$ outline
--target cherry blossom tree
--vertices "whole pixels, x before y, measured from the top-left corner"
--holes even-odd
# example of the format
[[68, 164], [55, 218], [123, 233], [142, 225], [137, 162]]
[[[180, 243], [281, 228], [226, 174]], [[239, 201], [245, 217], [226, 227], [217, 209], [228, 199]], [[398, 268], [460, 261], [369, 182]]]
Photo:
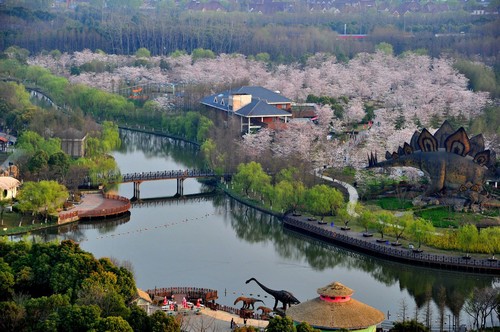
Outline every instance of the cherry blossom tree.
[[[238, 145], [244, 158], [253, 158], [262, 155], [278, 158], [300, 157], [317, 165], [327, 163], [337, 167], [349, 165], [359, 168], [366, 167], [366, 153], [376, 152], [382, 155], [387, 151], [396, 151], [399, 145], [409, 141], [414, 131], [426, 127], [432, 132], [447, 118], [461, 118], [465, 122], [479, 115], [490, 101], [486, 93], [469, 91], [467, 79], [453, 68], [452, 58], [437, 58], [409, 53], [398, 57], [379, 51], [372, 53], [360, 53], [347, 63], [339, 62], [333, 55], [318, 53], [308, 58], [306, 64], [268, 65], [264, 62], [248, 59], [239, 54], [221, 54], [213, 59], [198, 59], [194, 61], [190, 54], [179, 54], [147, 58], [148, 66], [137, 66], [136, 56], [122, 56], [84, 50], [54, 58], [48, 54], [31, 57], [28, 63], [48, 68], [54, 73], [68, 77], [70, 82], [84, 84], [117, 93], [120, 89], [139, 84], [151, 84], [173, 82], [205, 87], [199, 94], [220, 92], [219, 87], [234, 88], [243, 85], [259, 85], [282, 94], [298, 102], [305, 101], [308, 95], [349, 98], [343, 121], [336, 119], [328, 106], [317, 106], [318, 124], [291, 123], [280, 131], [265, 129], [254, 135], [245, 135]], [[372, 127], [355, 136], [328, 140], [327, 136], [329, 132], [344, 133], [347, 123], [357, 123], [364, 117], [363, 106], [367, 101], [375, 105], [375, 116]], [[70, 75], [71, 68], [94, 62], [106, 63], [109, 70], [102, 72], [82, 72], [78, 75]], [[495, 148], [498, 143], [498, 136], [486, 137], [486, 145]], [[160, 108], [168, 109], [170, 101], [159, 98], [156, 105]], [[160, 68], [160, 63], [168, 63], [168, 67]], [[199, 95], [192, 95], [193, 101]]]

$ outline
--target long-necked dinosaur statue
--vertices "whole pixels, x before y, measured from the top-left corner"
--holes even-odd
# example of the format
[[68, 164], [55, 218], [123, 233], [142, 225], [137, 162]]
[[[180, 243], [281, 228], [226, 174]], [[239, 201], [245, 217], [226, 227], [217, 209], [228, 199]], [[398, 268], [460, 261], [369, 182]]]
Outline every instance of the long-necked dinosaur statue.
[[243, 306], [242, 309], [254, 309], [254, 305], [256, 302], [260, 302], [264, 303], [264, 301], [259, 299], [251, 298], [240, 296], [234, 301], [234, 305], [241, 301], [243, 302]]
[[274, 310], [276, 310], [278, 303], [278, 301], [282, 302], [283, 306], [283, 310], [286, 311], [287, 304], [289, 306], [293, 304], [298, 304], [301, 302], [296, 298], [295, 298], [293, 294], [285, 290], [274, 290], [267, 287], [262, 284], [257, 280], [254, 278], [250, 278], [250, 279], [246, 281], [246, 284], [250, 283], [251, 281], [255, 281], [265, 292], [271, 295], [275, 298], [275, 303], [273, 309]]
[[368, 158], [369, 167], [384, 167], [407, 166], [418, 168], [428, 175], [430, 179], [430, 184], [426, 191], [426, 195], [439, 194], [446, 192], [463, 192], [468, 191], [481, 193], [487, 174], [495, 174], [496, 152], [485, 149], [484, 139], [481, 134], [469, 139], [463, 127], [455, 131], [447, 120], [442, 125], [433, 135], [426, 129], [414, 133], [409, 144], [405, 142], [403, 146], [398, 148], [397, 152], [391, 153], [387, 151], [385, 155], [387, 161], [377, 162], [377, 155], [372, 153]]

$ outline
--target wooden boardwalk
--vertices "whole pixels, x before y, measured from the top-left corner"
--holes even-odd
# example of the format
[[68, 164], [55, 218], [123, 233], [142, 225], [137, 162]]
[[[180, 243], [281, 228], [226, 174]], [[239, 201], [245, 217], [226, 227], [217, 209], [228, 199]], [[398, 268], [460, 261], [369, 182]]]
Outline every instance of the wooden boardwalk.
[[90, 193], [83, 196], [80, 204], [75, 206], [72, 210], [59, 212], [59, 218], [58, 222], [59, 224], [76, 221], [82, 219], [103, 218], [122, 214], [130, 210], [131, 206], [130, 200], [122, 196], [97, 193]]

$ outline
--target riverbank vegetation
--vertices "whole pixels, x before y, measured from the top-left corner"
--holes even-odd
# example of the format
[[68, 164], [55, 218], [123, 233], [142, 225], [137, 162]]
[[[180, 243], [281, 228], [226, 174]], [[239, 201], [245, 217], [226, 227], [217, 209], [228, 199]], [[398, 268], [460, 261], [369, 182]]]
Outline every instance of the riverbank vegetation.
[[[474, 119], [464, 119], [464, 105], [468, 105], [470, 113], [482, 115], [478, 105], [488, 104], [485, 95], [464, 90], [465, 80], [453, 71], [451, 62], [443, 61], [435, 62], [432, 66], [439, 65], [442, 71], [437, 73], [434, 69], [424, 73], [419, 88], [428, 83], [426, 91], [412, 92], [430, 97], [437, 81], [443, 82], [439, 89], [456, 90], [464, 99], [455, 105], [453, 100], [443, 100], [444, 104], [439, 103], [440, 96], [435, 95], [433, 104], [422, 104], [414, 99], [408, 101], [415, 108], [425, 108], [427, 112], [409, 118], [407, 104], [394, 101], [411, 96], [402, 90], [380, 91], [380, 81], [364, 85], [365, 91], [359, 89], [360, 82], [343, 81], [335, 95], [328, 93], [312, 79], [313, 67], [322, 67], [327, 63], [339, 73], [344, 69], [337, 66], [334, 59], [317, 55], [309, 65], [292, 75], [293, 68], [287, 68], [287, 73], [274, 69], [261, 72], [263, 78], [272, 80], [278, 78], [280, 83], [273, 81], [285, 91], [309, 101], [314, 100], [321, 103], [317, 111], [318, 123], [292, 124], [278, 134], [272, 130], [264, 129], [253, 135], [245, 135], [241, 140], [237, 123], [233, 118], [223, 119], [209, 112], [205, 113], [211, 120], [197, 112], [170, 113], [160, 107], [148, 113], [146, 104], [142, 109], [129, 101], [120, 96], [75, 84], [81, 82], [92, 83], [82, 74], [70, 77], [76, 83], [67, 83], [66, 88], [73, 92], [73, 101], [83, 99], [98, 113], [89, 112], [92, 116], [143, 121], [157, 119], [151, 130], [166, 130], [202, 142], [202, 149], [210, 166], [221, 171], [236, 169], [243, 161], [256, 160], [267, 173], [278, 173], [290, 164], [297, 168], [290, 181], [268, 180], [264, 178], [251, 179], [251, 171], [246, 180], [238, 182], [244, 187], [244, 194], [251, 196], [253, 188], [267, 188], [251, 199], [259, 200], [277, 211], [292, 211], [298, 207], [297, 199], [279, 197], [291, 192], [299, 194], [301, 190], [290, 185], [298, 180], [312, 188], [316, 179], [309, 170], [320, 165], [333, 165], [335, 170], [342, 169], [348, 182], [356, 182], [362, 198], [366, 187], [372, 194], [380, 179], [365, 181], [358, 176], [361, 172], [356, 169], [365, 164], [366, 153], [385, 145], [390, 151], [390, 144], [401, 143], [403, 136], [424, 125], [438, 125], [445, 103], [447, 108], [447, 116], [453, 123], [474, 126]], [[201, 96], [208, 92], [207, 80], [212, 79], [216, 82], [230, 74], [228, 68], [247, 68], [250, 64], [260, 69], [260, 64], [252, 60], [243, 60], [238, 57], [223, 57], [193, 61], [191, 56], [180, 54], [160, 61], [171, 63], [165, 68], [168, 74], [183, 81], [193, 79], [193, 71], [200, 71], [208, 75], [202, 81], [199, 74], [189, 90]], [[400, 75], [408, 75], [416, 62], [423, 65], [431, 59], [415, 55], [405, 55], [409, 58], [394, 58], [391, 54], [377, 53], [372, 55], [362, 55], [348, 63], [349, 71], [355, 73], [368, 66], [378, 74], [371, 77], [387, 77], [386, 70], [398, 68]], [[116, 68], [132, 60], [126, 57], [115, 59], [99, 53], [85, 52], [74, 55], [74, 65], [102, 59], [116, 64]], [[54, 60], [61, 61], [65, 54], [58, 58], [40, 56], [30, 62], [48, 65], [53, 71], [66, 72], [69, 65], [53, 67]], [[319, 217], [324, 216], [327, 208], [314, 199], [310, 199], [311, 212]], [[22, 81], [34, 76], [28, 68], [20, 67], [24, 70], [9, 71]], [[116, 109], [111, 111], [100, 101], [109, 100], [108, 95], [121, 100]], [[95, 82], [123, 82], [123, 77], [114, 76], [109, 72]], [[217, 79], [206, 70], [213, 61], [215, 66], [222, 60], [226, 65], [219, 68]], [[150, 68], [142, 68], [132, 81], [139, 82], [146, 73], [154, 75]], [[283, 82], [296, 81], [300, 76], [304, 81], [300, 89], [293, 85], [283, 86]], [[393, 185], [395, 180], [381, 176], [386, 185]], [[359, 134], [353, 136], [353, 130], [358, 130]], [[4, 63], [0, 68], [11, 68]], [[311, 191], [308, 196], [313, 197], [315, 191]], [[79, 110], [79, 104], [71, 104]], [[122, 116], [115, 116], [116, 112], [121, 112]], [[159, 59], [148, 59], [153, 63]], [[335, 82], [340, 76], [331, 78]], [[222, 130], [211, 130], [214, 126]], [[189, 105], [184, 101], [180, 105]], [[329, 139], [327, 133], [333, 133]], [[227, 142], [233, 142], [228, 148]], [[400, 199], [404, 199], [402, 190]]]
[[347, 212], [347, 205], [340, 191], [324, 184], [315, 184], [309, 187], [299, 180], [299, 169], [293, 168], [284, 169], [274, 176], [267, 174], [257, 162], [250, 162], [246, 164], [240, 164], [236, 173], [233, 177], [230, 190], [234, 194], [245, 197], [247, 203], [272, 212], [277, 215], [282, 215], [290, 213], [298, 215], [309, 215], [308, 219], [313, 222], [324, 222], [325, 224], [340, 225], [346, 229], [353, 229], [362, 231], [366, 234], [377, 234], [382, 238], [399, 244], [401, 240], [418, 248], [424, 245], [431, 250], [455, 251], [469, 253], [487, 254], [493, 257], [500, 252], [500, 227], [483, 227], [480, 232], [473, 220], [457, 222], [463, 213], [456, 213], [454, 227], [450, 228], [446, 225], [433, 223], [433, 218], [423, 218], [430, 215], [422, 211], [416, 212], [403, 208], [392, 212], [373, 205], [357, 204], [353, 215]]
[[[47, 1], [28, 2], [6, 1], [0, 13], [0, 17], [5, 23], [5, 36], [0, 42], [0, 50], [16, 44], [34, 53], [47, 52], [57, 56], [62, 53], [72, 53], [87, 48], [113, 54], [132, 55], [144, 48], [149, 52], [140, 54], [157, 56], [183, 51], [189, 54], [201, 49], [217, 54], [241, 53], [248, 57], [268, 59], [276, 62], [287, 63], [304, 61], [308, 54], [320, 53], [332, 53], [345, 62], [361, 52], [373, 52], [380, 42], [390, 43], [397, 55], [413, 49], [437, 57], [444, 53], [460, 54], [467, 57], [478, 57], [484, 62], [494, 60], [498, 53], [497, 15], [491, 14], [497, 10], [495, 0], [487, 8], [474, 4], [455, 2], [443, 6], [421, 5], [421, 11], [405, 5], [400, 1], [382, 1], [373, 6], [362, 6], [347, 10], [350, 6], [312, 4], [304, 1], [292, 1], [284, 8], [257, 8], [245, 3], [219, 3], [220, 9], [202, 10], [203, 3], [195, 6], [187, 1], [173, 3], [158, 1], [141, 6], [142, 1], [109, 3], [95, 2], [75, 3], [67, 9], [58, 1], [53, 9]], [[361, 35], [365, 38], [339, 38], [342, 34]], [[477, 9], [486, 11], [484, 15], [470, 14]]]
[[79, 245], [71, 241], [63, 241], [59, 243], [39, 243], [26, 240], [11, 242], [2, 237], [0, 244], [0, 330], [5, 331], [157, 331], [180, 331], [180, 323], [172, 317], [167, 317], [161, 310], [150, 316], [132, 302], [137, 296], [137, 290], [132, 272], [126, 268], [126, 264], [115, 263], [108, 258], [95, 259], [91, 254], [80, 249]]

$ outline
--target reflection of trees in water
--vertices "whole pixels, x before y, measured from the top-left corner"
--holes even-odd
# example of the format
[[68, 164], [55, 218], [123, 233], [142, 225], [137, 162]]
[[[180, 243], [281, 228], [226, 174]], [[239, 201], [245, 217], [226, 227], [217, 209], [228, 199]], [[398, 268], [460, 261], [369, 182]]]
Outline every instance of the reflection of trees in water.
[[47, 229], [33, 232], [33, 234], [43, 242], [47, 242], [56, 240], [60, 241], [67, 240], [72, 240], [79, 243], [86, 239], [84, 231], [90, 229], [97, 229], [99, 233], [103, 234], [115, 231], [118, 226], [127, 222], [130, 220], [130, 212], [113, 218], [100, 219], [96, 219], [89, 221], [82, 221], [57, 227]]
[[202, 187], [201, 193], [187, 195], [180, 197], [175, 196], [167, 197], [147, 198], [132, 202], [132, 208], [146, 208], [156, 206], [174, 206], [191, 204], [194, 202], [212, 201], [216, 196], [222, 196], [222, 195], [215, 193], [213, 187], [211, 191], [204, 192]]
[[[275, 249], [283, 258], [299, 260], [306, 260], [311, 267], [319, 271], [340, 266], [349, 269], [357, 269], [368, 273], [376, 280], [388, 286], [394, 285], [397, 281], [401, 290], [406, 289], [414, 299], [418, 308], [422, 310], [431, 300], [437, 305], [443, 300], [445, 305], [457, 318], [460, 313], [466, 298], [470, 297], [473, 287], [483, 288], [490, 287], [500, 279], [487, 275], [480, 275], [425, 268], [391, 262], [341, 248], [302, 234], [283, 228], [282, 224], [278, 219], [251, 208], [233, 199], [220, 199], [214, 200], [214, 205], [222, 212], [229, 214], [228, 218], [238, 238], [251, 243], [273, 243]], [[440, 289], [444, 289], [444, 293], [440, 294]]]
[[138, 151], [141, 151], [147, 158], [170, 157], [175, 161], [193, 168], [201, 168], [200, 163], [203, 159], [198, 157], [199, 151], [199, 147], [193, 144], [183, 141], [177, 140], [164, 136], [155, 135], [127, 130], [120, 130], [120, 136], [122, 143], [119, 151], [123, 153]]
[[128, 212], [123, 215], [117, 217], [95, 220], [83, 221], [77, 224], [78, 229], [79, 231], [87, 229], [97, 229], [100, 234], [105, 234], [110, 232], [114, 232], [118, 226], [124, 224], [130, 220], [130, 212]]

